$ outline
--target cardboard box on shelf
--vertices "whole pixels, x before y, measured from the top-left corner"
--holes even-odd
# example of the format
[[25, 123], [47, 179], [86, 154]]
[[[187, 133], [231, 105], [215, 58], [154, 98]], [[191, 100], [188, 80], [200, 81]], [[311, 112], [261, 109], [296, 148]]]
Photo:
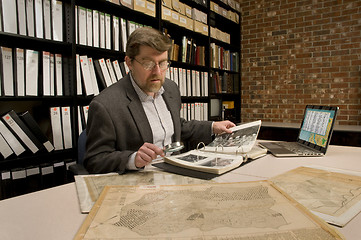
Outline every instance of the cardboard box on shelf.
[[120, 4], [131, 9], [133, 9], [133, 0], [120, 0]]
[[150, 16], [155, 17], [156, 15], [155, 3], [154, 3], [150, 1], [146, 1], [146, 5], [145, 14], [149, 15]]
[[192, 8], [189, 6], [185, 4], [184, 7], [185, 5], [185, 15], [190, 18], [192, 18]]
[[171, 22], [175, 24], [179, 25], [179, 13], [175, 11], [172, 11], [171, 15], [172, 14]]
[[172, 9], [177, 12], [181, 11], [180, 10], [180, 4], [179, 0], [172, 0]]
[[193, 22], [193, 29], [194, 27], [193, 31], [203, 34], [208, 36], [208, 25], [205, 24], [195, 20]]
[[146, 9], [146, 0], [134, 0], [133, 3], [133, 8], [136, 12], [137, 11], [145, 13]]
[[219, 14], [219, 5], [218, 4], [213, 2], [212, 0], [210, 3], [210, 10], [214, 12]]
[[192, 19], [196, 20], [197, 21], [201, 22], [205, 24], [207, 24], [207, 14], [195, 8], [192, 8]]
[[186, 15], [185, 8], [185, 4], [180, 2], [179, 3], [179, 12], [180, 14], [185, 16]]
[[160, 0], [162, 1], [162, 5], [170, 9], [172, 9], [172, 0]]
[[194, 20], [186, 16], [180, 14], [179, 17], [179, 25], [186, 28], [187, 29], [191, 30], [191, 31], [195, 30], [193, 28], [193, 22]]
[[162, 19], [168, 21], [170, 21], [171, 23], [172, 19], [172, 10], [164, 6], [162, 6]]

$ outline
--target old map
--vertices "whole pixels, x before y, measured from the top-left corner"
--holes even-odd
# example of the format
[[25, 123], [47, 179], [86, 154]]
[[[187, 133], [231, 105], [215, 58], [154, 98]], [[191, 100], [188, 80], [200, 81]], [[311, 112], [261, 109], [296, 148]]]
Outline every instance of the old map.
[[156, 171], [135, 171], [120, 175], [116, 173], [105, 174], [95, 175], [79, 175], [75, 176], [75, 182], [77, 190], [77, 193], [82, 213], [88, 213], [91, 209], [93, 205], [98, 198], [102, 191], [104, 186], [111, 185], [172, 185], [195, 184], [208, 183], [209, 181], [188, 177], [170, 173], [166, 172]]
[[356, 172], [346, 171], [339, 169], [335, 169], [313, 166], [315, 167], [300, 167], [270, 179], [273, 182], [297, 201], [316, 214], [328, 222], [339, 226], [343, 226], [361, 211], [361, 172]]
[[255, 239], [259, 240], [274, 239], [344, 239], [341, 235], [331, 228], [323, 221], [317, 218], [295, 202], [292, 202], [267, 181], [258, 182], [228, 183], [216, 183], [192, 185], [154, 186], [106, 186], [104, 190], [76, 235], [75, 239], [159, 239], [176, 240], [191, 239]]

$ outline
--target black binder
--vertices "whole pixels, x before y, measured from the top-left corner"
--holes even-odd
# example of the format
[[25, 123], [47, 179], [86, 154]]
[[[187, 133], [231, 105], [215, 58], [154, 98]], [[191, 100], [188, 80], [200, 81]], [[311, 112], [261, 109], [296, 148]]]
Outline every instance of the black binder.
[[21, 195], [26, 193], [26, 173], [25, 168], [15, 168], [11, 170], [12, 186], [12, 196], [16, 196]]
[[66, 182], [66, 168], [64, 160], [53, 161], [54, 175], [54, 182], [55, 186], [65, 184]]
[[40, 165], [41, 179], [41, 183], [42, 189], [45, 189], [50, 188], [54, 186], [54, 168], [52, 163], [45, 163]]
[[69, 170], [69, 167], [73, 165], [76, 165], [76, 160], [72, 159], [66, 159], [65, 161], [64, 159], [66, 171], [66, 182], [68, 183], [73, 182], [75, 181], [74, 177], [74, 173]]
[[103, 73], [100, 66], [99, 59], [95, 60], [93, 60], [94, 67], [95, 69], [96, 76], [98, 83], [100, 91], [101, 90], [105, 89], [107, 86], [106, 81], [105, 81]]
[[42, 131], [40, 127], [32, 116], [27, 110], [26, 112], [19, 114], [19, 116], [21, 119], [28, 127], [31, 131], [42, 144], [48, 152], [50, 152], [54, 150], [54, 148], [52, 144]]
[[29, 146], [26, 140], [21, 137], [23, 136], [18, 135], [13, 127], [10, 122], [9, 123], [6, 119], [9, 115], [12, 119], [20, 128], [27, 136], [33, 143], [37, 148], [38, 148], [36, 152], [44, 149], [44, 147], [27, 126], [20, 118], [14, 110], [12, 110], [3, 116], [3, 117], [8, 127], [28, 149], [32, 151]]
[[41, 179], [40, 170], [39, 166], [30, 166], [26, 168], [26, 192], [29, 193], [37, 191], [41, 189]]
[[0, 199], [4, 199], [12, 197], [12, 185], [11, 172], [8, 170], [4, 170], [0, 172], [0, 179], [1, 183], [0, 188]]

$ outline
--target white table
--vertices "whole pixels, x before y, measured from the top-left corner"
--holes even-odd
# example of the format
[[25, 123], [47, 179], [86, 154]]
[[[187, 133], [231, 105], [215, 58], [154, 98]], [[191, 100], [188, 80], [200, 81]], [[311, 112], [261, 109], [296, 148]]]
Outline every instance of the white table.
[[[80, 212], [75, 185], [74, 183], [68, 184], [0, 201], [0, 239], [3, 240], [43, 239], [62, 240], [72, 239], [82, 224], [87, 215]], [[218, 182], [232, 182], [245, 181], [264, 180], [300, 166], [311, 165], [316, 165], [361, 172], [361, 148], [352, 147], [334, 146], [331, 145], [325, 157], [277, 158], [269, 155], [249, 163], [235, 170], [214, 179]], [[343, 228], [334, 227], [344, 235], [347, 240], [357, 240], [361, 239], [361, 214], [359, 214], [353, 219]]]

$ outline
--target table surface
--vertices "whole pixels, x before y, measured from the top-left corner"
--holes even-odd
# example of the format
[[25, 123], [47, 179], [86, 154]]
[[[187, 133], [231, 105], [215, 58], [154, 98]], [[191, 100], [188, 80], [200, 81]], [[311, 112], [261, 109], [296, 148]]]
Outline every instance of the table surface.
[[[50, 239], [54, 240], [59, 239], [64, 240], [73, 238], [88, 214], [82, 214], [79, 206], [75, 184], [71, 183], [56, 187], [20, 196], [0, 201], [0, 239], [5, 240], [35, 239], [39, 240], [44, 239]], [[330, 145], [326, 156], [322, 157], [310, 157], [278, 158], [268, 155], [247, 164], [228, 173], [213, 179], [218, 182], [231, 182], [263, 180], [273, 177], [300, 166], [314, 165], [361, 172], [361, 148]], [[351, 220], [344, 228], [334, 227], [343, 234], [347, 240], [357, 240], [361, 239], [361, 212], [356, 217]]]

